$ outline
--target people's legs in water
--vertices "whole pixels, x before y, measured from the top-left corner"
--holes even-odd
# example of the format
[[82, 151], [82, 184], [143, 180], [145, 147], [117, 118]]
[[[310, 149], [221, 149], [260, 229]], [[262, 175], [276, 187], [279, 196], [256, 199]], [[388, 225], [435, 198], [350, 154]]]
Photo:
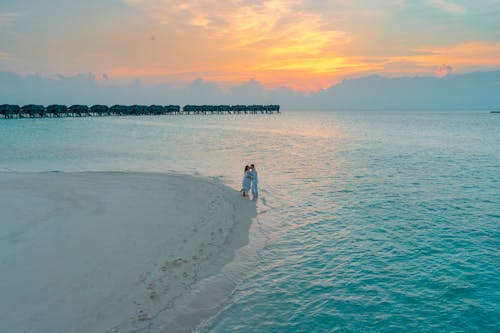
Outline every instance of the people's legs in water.
[[256, 198], [258, 197], [258, 191], [257, 184], [253, 184], [252, 182], [252, 189], [251, 187], [253, 197]]

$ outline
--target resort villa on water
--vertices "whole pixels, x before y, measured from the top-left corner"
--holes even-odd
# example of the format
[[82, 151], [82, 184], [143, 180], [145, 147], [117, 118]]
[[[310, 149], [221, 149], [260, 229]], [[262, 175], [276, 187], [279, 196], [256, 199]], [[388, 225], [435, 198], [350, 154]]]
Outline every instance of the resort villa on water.
[[51, 117], [70, 117], [93, 116], [132, 116], [145, 115], [192, 114], [271, 114], [280, 112], [280, 105], [185, 105], [183, 108], [178, 105], [152, 105], [148, 106], [144, 105], [114, 105], [110, 107], [106, 105], [95, 105], [91, 106], [83, 105], [74, 105], [68, 106], [55, 104], [46, 106], [40, 105], [30, 104], [22, 106], [8, 104], [4, 104], [0, 106], [0, 117], [5, 118], [28, 118]]

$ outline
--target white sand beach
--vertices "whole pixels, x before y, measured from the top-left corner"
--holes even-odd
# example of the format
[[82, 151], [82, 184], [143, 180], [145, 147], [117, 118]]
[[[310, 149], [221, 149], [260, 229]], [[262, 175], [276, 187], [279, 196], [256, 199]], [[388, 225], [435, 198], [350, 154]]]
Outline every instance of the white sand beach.
[[[0, 331], [8, 332], [123, 332], [152, 330], [150, 323], [156, 321], [163, 331], [191, 331], [206, 316], [217, 310], [214, 302], [221, 302], [221, 296], [206, 290], [200, 293], [205, 299], [196, 303], [202, 306], [188, 315], [179, 310], [178, 304], [189, 304], [190, 290], [203, 288], [204, 282], [231, 260], [235, 249], [247, 244], [251, 219], [257, 215], [255, 203], [240, 196], [238, 192], [215, 180], [199, 177], [172, 174], [100, 172], [63, 173], [57, 172], [35, 173], [13, 173], [0, 173]], [[204, 303], [212, 309], [203, 309]]]

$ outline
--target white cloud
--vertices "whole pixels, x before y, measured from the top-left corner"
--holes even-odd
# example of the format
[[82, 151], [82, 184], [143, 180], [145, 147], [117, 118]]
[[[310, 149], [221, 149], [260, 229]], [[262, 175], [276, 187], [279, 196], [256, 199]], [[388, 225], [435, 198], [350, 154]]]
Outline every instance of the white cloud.
[[450, 45], [441, 45], [424, 47], [414, 50], [415, 54], [406, 56], [392, 57], [391, 63], [406, 63], [406, 66], [414, 71], [419, 69], [424, 70], [424, 69], [431, 70], [441, 76], [457, 72], [462, 72], [500, 68], [500, 43], [496, 42], [472, 41]]
[[431, 5], [447, 13], [458, 15], [463, 15], [467, 12], [466, 11], [464, 7], [452, 1], [446, 0], [429, 0]]
[[0, 31], [9, 26], [17, 19], [19, 15], [17, 13], [9, 12], [0, 12]]

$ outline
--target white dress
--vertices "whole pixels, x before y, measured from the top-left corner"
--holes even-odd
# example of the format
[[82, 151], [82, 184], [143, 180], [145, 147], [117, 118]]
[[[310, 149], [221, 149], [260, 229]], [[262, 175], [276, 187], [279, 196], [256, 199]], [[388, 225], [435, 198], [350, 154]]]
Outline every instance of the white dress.
[[251, 180], [252, 174], [251, 170], [246, 170], [248, 171], [245, 171], [242, 182], [242, 191], [247, 192], [250, 190], [251, 184]]

